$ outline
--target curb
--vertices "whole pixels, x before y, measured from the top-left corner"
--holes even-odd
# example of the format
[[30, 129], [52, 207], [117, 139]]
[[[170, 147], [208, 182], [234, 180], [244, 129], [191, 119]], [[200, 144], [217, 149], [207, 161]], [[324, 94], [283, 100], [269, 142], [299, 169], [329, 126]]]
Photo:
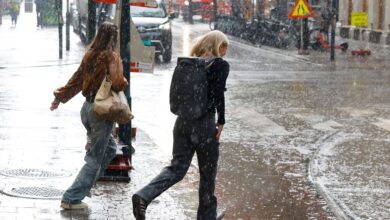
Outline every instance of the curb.
[[[321, 147], [318, 147], [314, 154], [310, 159], [308, 165], [308, 177], [309, 181], [313, 184], [317, 192], [324, 198], [333, 214], [335, 215], [337, 219], [348, 220], [353, 219], [355, 219], [349, 216], [346, 212], [347, 207], [340, 207], [343, 206], [335, 201], [335, 200], [328, 191], [327, 191], [325, 186], [319, 182], [315, 176], [316, 172], [315, 169], [317, 162], [318, 162], [316, 158], [320, 151], [321, 151]], [[324, 142], [328, 139], [333, 137], [339, 133], [339, 131], [338, 131], [324, 137], [317, 141], [317, 145], [319, 145], [318, 141], [319, 142]]]

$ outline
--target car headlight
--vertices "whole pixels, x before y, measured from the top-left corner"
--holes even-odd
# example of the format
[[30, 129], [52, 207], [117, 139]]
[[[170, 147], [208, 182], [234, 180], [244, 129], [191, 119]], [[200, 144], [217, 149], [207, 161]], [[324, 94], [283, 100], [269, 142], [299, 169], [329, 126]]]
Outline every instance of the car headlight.
[[159, 25], [159, 29], [164, 30], [169, 30], [171, 25], [170, 26], [170, 22], [166, 22], [168, 23], [165, 23], [161, 25]]

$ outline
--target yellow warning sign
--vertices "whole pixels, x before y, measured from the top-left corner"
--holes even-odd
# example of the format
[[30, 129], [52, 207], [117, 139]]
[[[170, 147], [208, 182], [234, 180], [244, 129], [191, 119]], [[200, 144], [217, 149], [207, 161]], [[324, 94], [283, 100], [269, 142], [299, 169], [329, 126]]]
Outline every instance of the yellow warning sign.
[[353, 12], [351, 16], [351, 22], [352, 26], [361, 27], [367, 27], [368, 25], [368, 14], [365, 12]]
[[306, 0], [297, 0], [295, 3], [295, 4], [291, 10], [288, 17], [291, 18], [302, 18], [315, 17], [315, 15], [312, 10], [308, 4]]

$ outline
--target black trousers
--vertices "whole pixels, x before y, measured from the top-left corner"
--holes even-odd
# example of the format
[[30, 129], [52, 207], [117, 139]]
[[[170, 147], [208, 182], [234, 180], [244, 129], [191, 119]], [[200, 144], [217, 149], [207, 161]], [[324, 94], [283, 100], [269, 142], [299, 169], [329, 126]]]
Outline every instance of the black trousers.
[[214, 194], [215, 186], [215, 180], [217, 172], [217, 166], [219, 154], [219, 144], [215, 138], [216, 130], [214, 113], [209, 113], [199, 119], [195, 120], [184, 119], [179, 117], [176, 120], [173, 132], [173, 158], [170, 165], [164, 168], [151, 182], [136, 193], [149, 203], [170, 187], [184, 178], [190, 165], [195, 152], [196, 152], [199, 166], [200, 177], [199, 190], [199, 205], [197, 215], [197, 220], [215, 220], [216, 216], [217, 200]]

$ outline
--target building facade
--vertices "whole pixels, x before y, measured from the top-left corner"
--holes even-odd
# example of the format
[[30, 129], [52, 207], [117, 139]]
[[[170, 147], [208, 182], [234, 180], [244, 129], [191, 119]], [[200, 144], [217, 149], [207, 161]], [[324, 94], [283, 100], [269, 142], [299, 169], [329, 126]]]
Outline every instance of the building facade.
[[[339, 0], [339, 30], [342, 37], [365, 41], [390, 45], [390, 0]], [[363, 12], [367, 14], [368, 20], [367, 25], [363, 26], [354, 26], [352, 21], [353, 17], [352, 17], [355, 12]]]

